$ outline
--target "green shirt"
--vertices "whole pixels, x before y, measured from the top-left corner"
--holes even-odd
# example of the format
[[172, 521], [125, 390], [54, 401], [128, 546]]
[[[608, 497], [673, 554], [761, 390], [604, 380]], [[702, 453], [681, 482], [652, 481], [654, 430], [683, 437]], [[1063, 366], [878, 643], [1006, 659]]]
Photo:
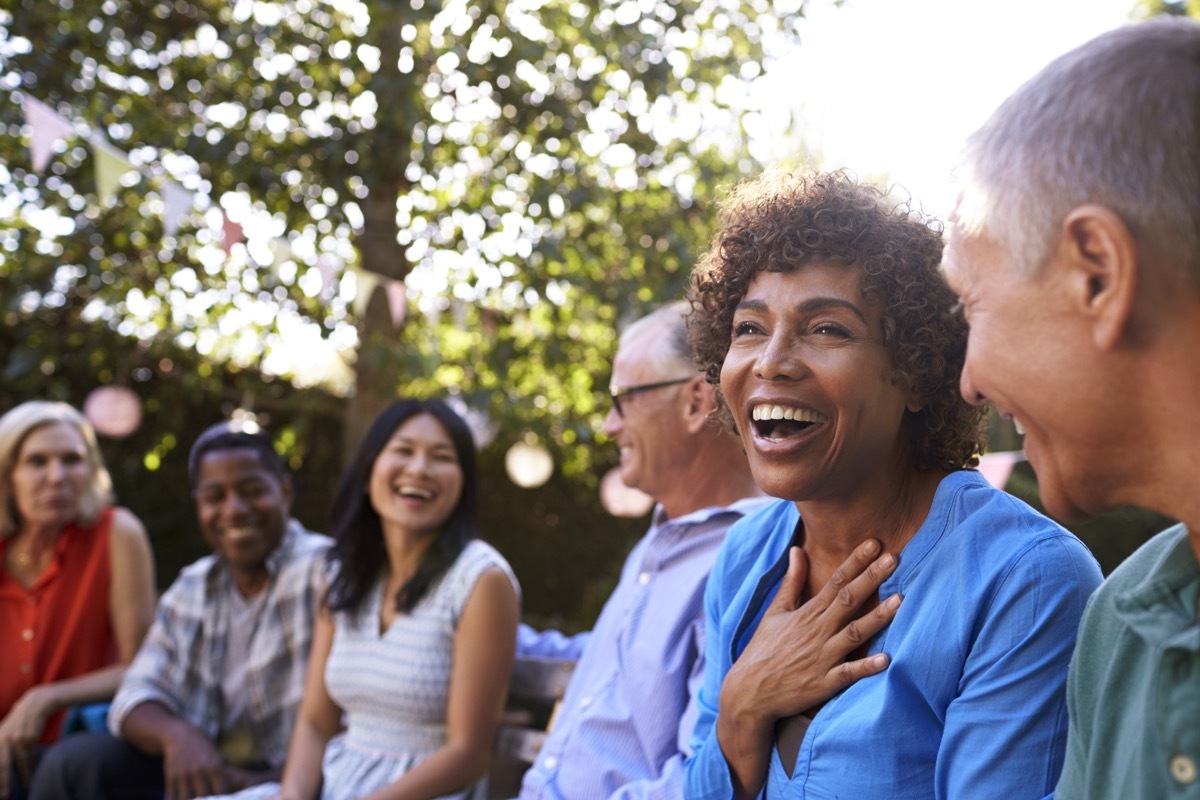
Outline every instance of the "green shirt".
[[1093, 596], [1084, 615], [1068, 677], [1069, 736], [1064, 770], [1055, 795], [1058, 800], [1151, 800], [1200, 799], [1200, 624], [1197, 620], [1197, 603], [1200, 596], [1200, 567], [1190, 544], [1186, 527], [1179, 524], [1157, 535], [1119, 567]]

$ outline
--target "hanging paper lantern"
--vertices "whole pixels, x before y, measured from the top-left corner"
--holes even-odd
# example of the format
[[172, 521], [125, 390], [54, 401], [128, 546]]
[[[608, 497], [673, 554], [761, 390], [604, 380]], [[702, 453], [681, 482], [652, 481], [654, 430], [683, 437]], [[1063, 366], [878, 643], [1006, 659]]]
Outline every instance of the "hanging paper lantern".
[[513, 482], [524, 488], [534, 488], [544, 485], [552, 475], [554, 463], [551, 454], [542, 445], [529, 441], [519, 441], [507, 451], [505, 458], [506, 471]]
[[617, 517], [634, 518], [643, 516], [653, 508], [654, 501], [651, 496], [635, 488], [627, 486], [622, 480], [619, 468], [613, 468], [606, 473], [600, 482], [600, 501], [607, 512]]
[[142, 404], [139, 397], [129, 388], [118, 386], [102, 386], [92, 391], [85, 400], [83, 410], [85, 416], [97, 433], [112, 438], [123, 438], [129, 436], [138, 429], [142, 420]]

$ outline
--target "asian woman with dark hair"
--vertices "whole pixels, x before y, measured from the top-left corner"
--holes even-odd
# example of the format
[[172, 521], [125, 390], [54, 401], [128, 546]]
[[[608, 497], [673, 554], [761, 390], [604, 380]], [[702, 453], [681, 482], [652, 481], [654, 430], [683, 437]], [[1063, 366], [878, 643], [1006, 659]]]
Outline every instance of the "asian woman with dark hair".
[[456, 798], [481, 800], [494, 735], [503, 707], [514, 653], [520, 591], [508, 565], [495, 550], [478, 539], [475, 454], [471, 433], [460, 417], [439, 400], [399, 400], [384, 410], [372, 425], [339, 484], [334, 501], [330, 581], [316, 625], [309, 676], [281, 782], [248, 790], [237, 796], [339, 800], [351, 798]]

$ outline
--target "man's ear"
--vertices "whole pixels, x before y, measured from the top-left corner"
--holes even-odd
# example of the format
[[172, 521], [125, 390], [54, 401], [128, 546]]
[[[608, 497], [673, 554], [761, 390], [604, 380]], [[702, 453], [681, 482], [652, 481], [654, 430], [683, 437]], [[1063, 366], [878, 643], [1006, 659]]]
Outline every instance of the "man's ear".
[[284, 474], [279, 477], [279, 484], [284, 504], [289, 512], [294, 498], [294, 491], [292, 481], [290, 475]]
[[1131, 231], [1123, 219], [1109, 208], [1095, 204], [1086, 204], [1073, 209], [1064, 219], [1059, 247], [1062, 260], [1068, 271], [1066, 275], [1071, 301], [1090, 321], [1095, 345], [1103, 350], [1114, 350], [1128, 332], [1134, 309], [1138, 278], [1137, 248]]
[[715, 387], [708, 383], [702, 375], [697, 375], [684, 388], [683, 394], [685, 399], [685, 419], [688, 431], [693, 434], [698, 433], [711, 423], [710, 416], [716, 407], [715, 392]]

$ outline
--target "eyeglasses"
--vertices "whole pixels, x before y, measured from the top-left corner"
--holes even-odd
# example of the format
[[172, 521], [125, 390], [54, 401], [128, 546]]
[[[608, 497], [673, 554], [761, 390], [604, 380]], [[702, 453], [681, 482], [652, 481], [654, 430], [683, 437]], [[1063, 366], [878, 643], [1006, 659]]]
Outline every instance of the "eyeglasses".
[[666, 381], [623, 387], [612, 387], [610, 391], [615, 411], [619, 417], [625, 417], [621, 404], [621, 398], [656, 389], [675, 385], [691, 381], [694, 377], [686, 377]]

